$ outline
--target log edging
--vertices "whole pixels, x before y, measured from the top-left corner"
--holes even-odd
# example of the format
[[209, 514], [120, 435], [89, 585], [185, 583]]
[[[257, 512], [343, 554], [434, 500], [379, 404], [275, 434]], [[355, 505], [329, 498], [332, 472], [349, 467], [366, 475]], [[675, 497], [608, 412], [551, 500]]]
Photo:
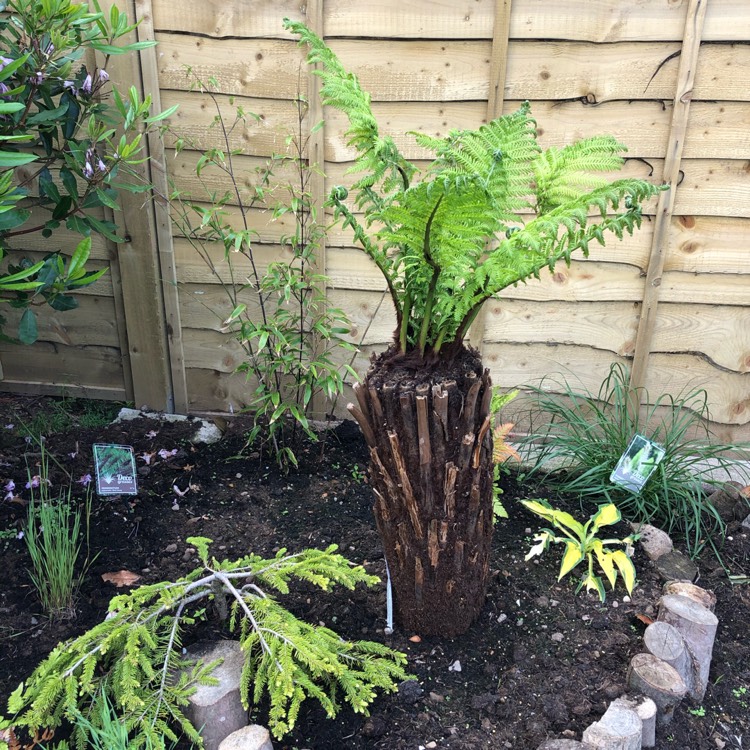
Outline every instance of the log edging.
[[686, 694], [700, 702], [705, 693], [718, 621], [714, 613], [716, 594], [685, 580], [670, 580], [665, 583], [658, 605], [657, 619], [647, 627], [644, 637], [645, 652], [637, 654], [631, 659], [626, 678], [628, 693], [612, 702], [601, 719], [585, 729], [580, 742], [574, 740], [550, 739], [541, 744], [536, 750], [574, 749], [585, 750], [637, 750], [656, 747], [656, 730], [669, 724], [677, 707]]

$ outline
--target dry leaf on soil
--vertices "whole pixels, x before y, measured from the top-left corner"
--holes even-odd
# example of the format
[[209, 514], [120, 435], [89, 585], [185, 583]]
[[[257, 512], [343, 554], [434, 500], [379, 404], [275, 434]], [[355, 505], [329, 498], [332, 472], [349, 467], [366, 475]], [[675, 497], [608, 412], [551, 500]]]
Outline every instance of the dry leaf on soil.
[[121, 571], [107, 573], [100, 575], [103, 581], [112, 583], [117, 587], [131, 586], [141, 579], [141, 576], [126, 570], [119, 570]]

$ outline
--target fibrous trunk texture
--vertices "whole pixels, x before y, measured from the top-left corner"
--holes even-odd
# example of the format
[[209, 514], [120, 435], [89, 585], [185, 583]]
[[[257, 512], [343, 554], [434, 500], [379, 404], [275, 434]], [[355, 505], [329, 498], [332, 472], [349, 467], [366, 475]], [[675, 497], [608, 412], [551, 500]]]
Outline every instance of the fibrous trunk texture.
[[482, 609], [486, 593], [493, 522], [492, 511], [492, 432], [490, 422], [491, 381], [477, 354], [465, 350], [451, 363], [407, 363], [405, 359], [386, 353], [374, 362], [363, 384], [356, 387], [357, 403], [348, 407], [359, 423], [371, 452], [370, 477], [375, 497], [374, 512], [392, 579], [397, 622], [406, 630], [420, 634], [452, 637], [466, 631]]

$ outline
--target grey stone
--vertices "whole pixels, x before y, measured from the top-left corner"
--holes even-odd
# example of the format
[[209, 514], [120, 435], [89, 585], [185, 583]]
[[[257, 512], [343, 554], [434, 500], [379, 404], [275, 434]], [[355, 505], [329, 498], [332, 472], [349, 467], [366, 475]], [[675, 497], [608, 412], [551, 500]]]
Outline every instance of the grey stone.
[[221, 659], [222, 663], [214, 669], [211, 675], [219, 681], [217, 685], [198, 685], [196, 691], [189, 699], [185, 714], [203, 737], [205, 750], [218, 750], [220, 744], [226, 737], [247, 725], [247, 712], [243, 706], [240, 697], [240, 680], [245, 659], [239, 641], [225, 641], [201, 642], [190, 647], [186, 654], [186, 658], [195, 662], [209, 663]]
[[547, 740], [538, 747], [538, 750], [589, 750], [591, 746], [575, 740], [567, 739], [550, 739], [552, 740]]
[[234, 732], [225, 738], [220, 744], [218, 750], [273, 750], [273, 747], [268, 729], [259, 725], [248, 725]]
[[639, 542], [646, 555], [653, 561], [658, 559], [669, 553], [673, 550], [673, 544], [671, 539], [667, 533], [660, 529], [649, 524], [639, 524], [631, 523], [631, 527], [633, 531], [640, 535]]
[[[134, 420], [140, 418], [145, 418], [160, 422], [167, 422], [171, 423], [188, 421], [190, 419], [187, 415], [173, 414], [168, 414], [160, 412], [152, 412], [138, 409], [122, 408], [114, 422], [115, 423]], [[195, 419], [194, 423], [196, 427], [196, 431], [191, 439], [191, 442], [209, 444], [217, 442], [222, 438], [222, 432], [214, 423], [207, 420], [199, 419]]]
[[713, 506], [724, 521], [728, 522], [741, 519], [747, 508], [747, 502], [742, 493], [743, 486], [740, 482], [728, 481], [710, 495], [706, 500]]
[[698, 574], [697, 566], [687, 557], [678, 551], [674, 550], [664, 555], [654, 562], [656, 567], [662, 577], [666, 580], [685, 580], [691, 582], [695, 580]]
[[615, 701], [608, 708], [601, 720], [590, 725], [583, 733], [583, 742], [602, 750], [641, 750], [642, 744], [642, 723], [637, 713], [622, 702]]

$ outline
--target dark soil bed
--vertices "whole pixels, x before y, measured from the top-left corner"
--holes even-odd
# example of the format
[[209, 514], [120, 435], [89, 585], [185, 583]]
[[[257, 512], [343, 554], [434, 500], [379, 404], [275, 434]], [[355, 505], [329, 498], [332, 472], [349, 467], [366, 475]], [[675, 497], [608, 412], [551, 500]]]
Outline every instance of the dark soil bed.
[[[649, 617], [653, 617], [663, 582], [645, 555], [636, 550], [637, 586], [630, 599], [620, 587], [604, 603], [584, 594], [576, 595], [572, 576], [557, 583], [558, 550], [530, 563], [523, 561], [539, 522], [515, 500], [526, 497], [546, 497], [558, 505], [567, 501], [544, 488], [508, 476], [503, 479], [504, 502], [511, 518], [497, 524], [493, 543], [492, 580], [482, 617], [465, 636], [450, 640], [426, 637], [416, 642], [411, 631], [385, 636], [385, 587], [321, 595], [302, 590], [287, 597], [290, 608], [312, 622], [322, 622], [349, 638], [380, 640], [408, 654], [408, 671], [417, 677], [419, 686], [377, 699], [368, 719], [344, 709], [336, 720], [328, 720], [313, 704], [306, 704], [294, 733], [275, 743], [275, 748], [306, 748], [310, 750], [430, 748], [534, 750], [546, 737], [579, 737], [623, 691], [630, 656], [642, 650], [641, 637]], [[346, 556], [384, 578], [383, 555], [371, 514], [371, 494], [365, 478], [367, 453], [355, 425], [346, 422], [328, 436], [324, 449], [313, 444], [300, 453], [300, 469], [285, 475], [254, 453], [237, 458], [245, 442], [242, 419], [231, 422], [222, 441], [212, 446], [190, 444], [194, 424], [166, 424], [142, 419], [98, 428], [74, 428], [46, 437], [46, 450], [70, 472], [78, 497], [83, 495], [75, 481], [93, 472], [92, 443], [99, 442], [132, 445], [138, 458], [140, 491], [136, 497], [95, 498], [91, 528], [91, 554], [97, 556], [82, 586], [75, 619], [51, 622], [43, 616], [27, 574], [28, 558], [23, 541], [12, 537], [0, 540], [0, 699], [2, 710], [7, 696], [59, 640], [72, 638], [103, 618], [110, 597], [123, 591], [102, 580], [101, 574], [125, 569], [141, 575], [143, 583], [176, 578], [192, 569], [195, 556], [184, 539], [198, 535], [214, 539], [214, 555], [234, 559], [249, 551], [269, 556], [282, 546], [293, 551], [335, 543]], [[719, 627], [707, 693], [701, 707], [684, 702], [656, 746], [661, 749], [700, 750], [750, 747], [750, 585], [732, 585], [709, 553], [700, 558], [700, 585], [717, 593]], [[17, 429], [19, 412], [49, 408], [45, 399], [6, 398], [0, 402], [0, 479], [23, 488], [27, 470], [39, 460], [37, 445], [26, 442]], [[736, 524], [723, 547], [724, 559], [733, 574], [750, 574], [750, 539]], [[22, 501], [0, 501], [0, 530], [22, 530], [27, 510]], [[63, 473], [53, 465], [50, 472], [56, 485], [63, 481]], [[159, 449], [178, 453], [160, 459]], [[580, 517], [577, 503], [566, 507]], [[624, 526], [615, 530], [622, 537], [629, 532]], [[263, 723], [262, 710], [253, 717]]]

